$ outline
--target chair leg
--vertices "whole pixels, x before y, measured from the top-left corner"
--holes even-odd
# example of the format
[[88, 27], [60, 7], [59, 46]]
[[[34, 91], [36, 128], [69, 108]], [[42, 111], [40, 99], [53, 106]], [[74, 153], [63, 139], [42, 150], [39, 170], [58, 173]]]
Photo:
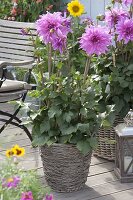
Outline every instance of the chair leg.
[[[7, 127], [8, 124], [12, 124], [23, 129], [31, 141], [33, 140], [31, 135], [29, 131], [24, 125], [20, 125], [22, 121], [17, 117], [17, 115], [21, 108], [21, 107], [20, 105], [13, 114], [5, 113], [7, 112], [0, 111], [0, 114], [3, 115], [7, 116], [10, 118], [7, 120], [3, 120], [5, 119], [1, 120], [5, 122], [5, 123], [0, 129], [0, 134], [1, 134], [3, 130]], [[30, 82], [31, 72], [32, 71], [30, 68], [29, 73], [27, 80], [28, 84]], [[27, 93], [28, 92], [24, 93], [21, 99], [22, 102], [24, 102], [27, 94]], [[6, 76], [5, 75], [4, 73], [7, 71], [4, 71], [2, 77], [2, 78]], [[1, 84], [2, 80], [0, 80], [0, 88], [2, 84], [2, 82]], [[19, 123], [14, 122], [12, 121], [15, 120]]]
[[[0, 133], [2, 133], [2, 131], [6, 128], [8, 124], [10, 124], [14, 125], [23, 129], [31, 141], [32, 141], [32, 137], [29, 131], [24, 125], [20, 125], [20, 124], [22, 121], [16, 116], [18, 113], [21, 107], [21, 105], [13, 114], [5, 113], [7, 112], [0, 111], [0, 115], [2, 115], [10, 117], [9, 119], [2, 119], [0, 120], [6, 123], [0, 128]], [[19, 123], [14, 122], [12, 121], [15, 120]]]

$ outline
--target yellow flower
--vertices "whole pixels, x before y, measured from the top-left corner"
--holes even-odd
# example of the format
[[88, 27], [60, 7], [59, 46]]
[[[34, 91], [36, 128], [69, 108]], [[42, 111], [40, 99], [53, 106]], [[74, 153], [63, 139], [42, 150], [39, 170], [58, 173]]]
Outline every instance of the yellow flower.
[[9, 183], [13, 182], [15, 180], [12, 178], [10, 178], [6, 181]]
[[67, 8], [71, 15], [75, 17], [82, 15], [84, 12], [84, 5], [82, 4], [77, 0], [72, 0], [71, 2], [67, 4]]
[[15, 151], [12, 147], [10, 150], [9, 148], [6, 152], [6, 156], [9, 158], [15, 155], [16, 152]]
[[13, 148], [15, 152], [15, 155], [19, 157], [23, 156], [25, 153], [25, 149], [20, 147], [18, 146], [20, 145], [15, 145]]

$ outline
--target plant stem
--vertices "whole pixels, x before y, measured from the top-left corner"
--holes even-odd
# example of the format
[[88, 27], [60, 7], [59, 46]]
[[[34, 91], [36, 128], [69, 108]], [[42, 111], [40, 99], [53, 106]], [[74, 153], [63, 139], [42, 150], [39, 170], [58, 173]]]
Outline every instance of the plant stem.
[[130, 49], [127, 60], [127, 64], [129, 65], [131, 57], [131, 51]]
[[84, 81], [85, 81], [88, 74], [90, 68], [91, 58], [92, 57], [87, 57], [85, 68], [84, 73]]
[[49, 77], [50, 77], [52, 69], [52, 47], [50, 43], [48, 45], [48, 67]]
[[71, 67], [70, 62], [70, 57], [68, 49], [67, 50], [67, 60], [68, 70], [68, 74], [69, 72]]
[[116, 66], [116, 57], [115, 53], [112, 52], [113, 65], [115, 68]]
[[53, 75], [56, 63], [56, 52], [55, 50], [54, 54], [53, 58], [54, 56], [53, 60], [53, 64], [52, 73]]
[[133, 13], [133, 3], [131, 3], [130, 10], [130, 16], [132, 19]]
[[[39, 56], [37, 54], [36, 56], [38, 65], [40, 74], [41, 76], [41, 84], [43, 88], [44, 84], [44, 80], [43, 73], [43, 68], [41, 63], [40, 65], [38, 64], [42, 62], [41, 61]], [[37, 48], [36, 43], [31, 30], [29, 30], [30, 36], [30, 38], [32, 42], [34, 49], [37, 50]]]
[[123, 41], [121, 41], [121, 50], [123, 62], [125, 62], [124, 50], [125, 46]]

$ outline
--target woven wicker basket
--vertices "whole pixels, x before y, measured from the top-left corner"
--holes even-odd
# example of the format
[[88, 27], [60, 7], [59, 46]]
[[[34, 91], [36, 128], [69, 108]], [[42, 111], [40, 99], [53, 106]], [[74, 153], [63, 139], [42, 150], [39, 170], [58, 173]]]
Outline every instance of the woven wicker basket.
[[92, 152], [88, 153], [87, 155], [83, 155], [74, 145], [60, 144], [54, 144], [49, 147], [48, 146], [44, 146], [40, 148], [41, 155], [43, 166], [45, 177], [46, 180], [49, 186], [54, 190], [60, 192], [70, 192], [79, 190], [84, 187], [85, 183], [87, 180], [91, 159]]
[[112, 161], [116, 160], [115, 159], [115, 132], [114, 127], [118, 125], [119, 123], [123, 123], [124, 122], [122, 118], [117, 117], [112, 127], [109, 129], [108, 130], [103, 128], [100, 128], [99, 131], [97, 138], [98, 138], [98, 147], [94, 153], [94, 155], [95, 155], [102, 158]]

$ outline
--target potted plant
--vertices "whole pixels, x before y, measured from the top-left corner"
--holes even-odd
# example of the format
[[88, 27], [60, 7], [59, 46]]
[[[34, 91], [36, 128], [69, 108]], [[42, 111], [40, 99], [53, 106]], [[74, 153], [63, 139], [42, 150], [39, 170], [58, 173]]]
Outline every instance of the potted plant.
[[115, 112], [112, 112], [112, 114], [107, 116], [107, 122], [105, 119], [103, 124], [109, 127], [110, 125], [115, 124], [107, 130], [102, 128], [99, 133], [98, 138], [99, 136], [99, 146], [97, 150], [96, 154], [107, 159], [114, 160], [115, 154], [115, 132], [113, 126], [115, 126], [119, 123], [122, 123], [125, 116], [132, 107], [133, 105], [133, 50], [132, 52], [133, 46], [133, 4], [132, 0], [128, 1], [122, 0], [124, 1], [113, 1], [112, 6], [108, 6], [105, 16], [99, 16], [98, 19], [102, 21], [108, 28], [113, 41], [110, 47], [110, 51], [107, 53], [95, 59], [95, 62], [93, 63], [93, 67], [95, 74], [92, 79], [93, 83], [99, 87], [99, 95], [100, 99], [99, 103], [101, 112], [104, 112], [107, 105], [114, 104], [114, 108]]
[[[37, 45], [35, 51], [38, 60], [37, 67], [39, 84], [36, 91], [32, 92], [32, 96], [38, 98], [40, 102], [40, 109], [36, 110], [30, 109], [29, 105], [25, 104], [23, 108], [24, 112], [27, 112], [28, 118], [25, 123], [32, 123], [33, 146], [34, 145], [40, 146], [40, 150], [44, 169], [45, 177], [48, 183], [54, 190], [62, 192], [68, 192], [78, 190], [82, 188], [86, 182], [91, 159], [92, 151], [97, 145], [96, 135], [100, 124], [100, 120], [98, 110], [97, 90], [90, 85], [90, 77], [88, 76], [91, 60], [93, 60], [93, 55], [99, 55], [104, 53], [108, 50], [108, 46], [111, 42], [110, 36], [105, 28], [93, 26], [89, 19], [85, 20], [87, 24], [87, 28], [85, 29], [86, 24], [80, 22], [79, 16], [84, 12], [84, 6], [79, 1], [75, 0], [68, 4], [68, 10], [73, 17], [66, 16], [66, 12], [63, 16], [60, 12], [44, 14], [40, 18], [36, 23], [38, 36], [34, 42]], [[99, 38], [100, 43], [97, 47], [97, 34]], [[77, 52], [79, 56], [76, 61], [75, 59]], [[79, 67], [80, 63], [82, 66]]]

